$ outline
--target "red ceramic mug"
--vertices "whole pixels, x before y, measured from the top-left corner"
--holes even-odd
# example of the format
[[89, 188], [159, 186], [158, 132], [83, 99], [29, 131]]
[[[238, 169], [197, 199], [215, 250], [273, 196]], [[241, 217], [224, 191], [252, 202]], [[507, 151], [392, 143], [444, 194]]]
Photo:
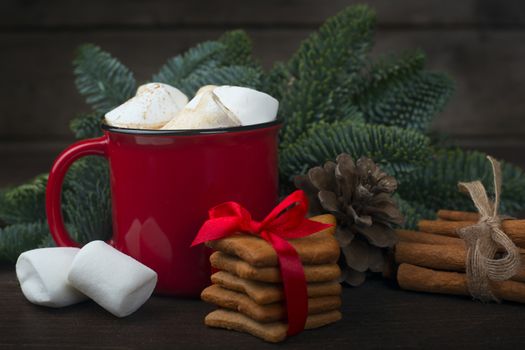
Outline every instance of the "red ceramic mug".
[[276, 204], [278, 193], [278, 138], [279, 120], [258, 125], [221, 129], [172, 131], [125, 129], [102, 125], [104, 133], [102, 137], [77, 142], [61, 153], [56, 160], [49, 175], [46, 196], [46, 210], [51, 233], [58, 246], [79, 246], [70, 237], [64, 225], [61, 209], [61, 189], [63, 180], [69, 166], [78, 158], [88, 155], [98, 155], [106, 157], [109, 162], [113, 221], [113, 237], [108, 243], [152, 268], [158, 273], [157, 293], [181, 296], [197, 296], [210, 282], [209, 250], [202, 246], [190, 248], [191, 243], [211, 207], [226, 201], [238, 201], [251, 212], [255, 219], [261, 220]]

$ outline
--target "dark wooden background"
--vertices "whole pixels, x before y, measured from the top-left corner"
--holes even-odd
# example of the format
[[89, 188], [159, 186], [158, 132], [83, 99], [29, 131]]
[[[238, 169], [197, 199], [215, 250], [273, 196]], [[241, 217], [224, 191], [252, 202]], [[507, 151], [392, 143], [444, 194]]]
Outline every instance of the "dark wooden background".
[[[88, 108], [74, 88], [71, 63], [76, 46], [86, 42], [93, 42], [114, 54], [133, 70], [139, 80], [147, 80], [166, 59], [203, 40], [216, 38], [226, 29], [245, 28], [253, 38], [256, 55], [268, 69], [274, 61], [286, 59], [306, 36], [327, 18], [343, 8], [359, 1], [271, 0], [247, 2], [239, 0], [189, 1], [153, 0], [148, 1], [60, 0], [2, 0], [0, 6], [0, 185], [22, 182], [37, 173], [47, 171], [55, 155], [73, 140], [68, 128], [69, 119]], [[525, 21], [525, 1], [517, 0], [498, 1], [484, 0], [407, 0], [403, 1], [371, 0], [366, 2], [378, 12], [377, 53], [420, 48], [428, 54], [428, 67], [448, 72], [457, 81], [457, 92], [435, 125], [435, 129], [448, 133], [457, 144], [486, 151], [521, 165], [525, 165]]]

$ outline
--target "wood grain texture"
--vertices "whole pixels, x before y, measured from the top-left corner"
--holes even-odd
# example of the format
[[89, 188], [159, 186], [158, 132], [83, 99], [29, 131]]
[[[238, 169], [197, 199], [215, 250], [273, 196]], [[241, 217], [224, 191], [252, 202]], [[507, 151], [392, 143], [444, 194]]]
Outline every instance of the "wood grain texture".
[[110, 2], [102, 0], [49, 0], [5, 0], [0, 3], [0, 29], [21, 30], [99, 27], [111, 28], [116, 26], [165, 28], [170, 27], [206, 26], [211, 27], [227, 27], [240, 24], [250, 27], [314, 27], [345, 7], [354, 4], [366, 3], [376, 10], [380, 26], [430, 26], [509, 27], [521, 27], [525, 22], [525, 4], [519, 0], [507, 0], [503, 3], [490, 0], [465, 0], [461, 1], [445, 0], [406, 0], [399, 2], [388, 0], [334, 0], [327, 2], [312, 0], [271, 0], [252, 2], [237, 0], [202, 1], [142, 0], [114, 0]]
[[0, 189], [6, 187], [17, 185], [32, 179], [39, 174], [48, 173], [57, 155], [71, 142], [67, 141], [58, 142], [40, 141], [21, 141], [19, 142], [0, 142]]
[[[239, 0], [205, 1], [175, 1], [167, 0], [133, 1], [120, 0], [109, 2], [102, 0], [87, 1], [77, 0], [55, 0], [51, 2], [43, 0], [29, 1], [6, 0], [0, 3], [0, 28], [18, 29], [37, 28], [58, 28], [62, 27], [79, 28], [90, 26], [158, 26], [156, 27], [197, 25], [212, 26], [229, 26], [235, 24], [245, 24], [249, 26], [316, 26], [328, 17], [347, 6], [364, 2], [357, 0], [335, 0], [328, 2], [321, 2], [314, 0], [273, 0], [250, 2]], [[404, 1], [402, 6], [388, 0], [373, 0], [365, 2], [376, 10], [382, 23], [470, 23], [483, 22], [498, 23], [519, 22], [520, 18], [506, 12], [495, 17], [484, 10], [485, 6], [479, 6], [489, 1], [448, 1], [446, 6], [439, 0], [422, 2], [417, 0]]]
[[[343, 319], [335, 324], [315, 330], [305, 332], [289, 339], [282, 345], [289, 349], [324, 349], [437, 348], [457, 349], [468, 348], [519, 348], [525, 341], [523, 330], [523, 305], [509, 303], [484, 305], [473, 301], [466, 297], [445, 296], [402, 291], [381, 280], [371, 279], [361, 288], [343, 288]], [[34, 306], [26, 301], [20, 291], [12, 266], [5, 265], [0, 268], [0, 309], [2, 313], [0, 320], [0, 348], [5, 349], [25, 347], [43, 349], [95, 348], [110, 349], [161, 349], [165, 348], [196, 349], [267, 349], [270, 345], [250, 336], [230, 331], [207, 328], [203, 323], [204, 316], [214, 308], [201, 301], [160, 297], [154, 297], [134, 314], [124, 319], [117, 319], [92, 302], [88, 302], [61, 309], [52, 309]]]

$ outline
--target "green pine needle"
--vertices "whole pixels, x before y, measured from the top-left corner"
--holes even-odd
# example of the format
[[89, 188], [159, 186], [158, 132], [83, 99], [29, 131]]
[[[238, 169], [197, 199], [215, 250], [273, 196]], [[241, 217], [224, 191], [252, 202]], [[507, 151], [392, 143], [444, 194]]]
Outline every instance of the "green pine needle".
[[252, 55], [252, 40], [244, 30], [234, 30], [225, 33], [217, 40], [225, 46], [225, 50], [220, 60], [222, 64], [227, 65], [245, 66], [255, 68], [259, 68], [259, 64], [254, 59]]
[[396, 58], [384, 59], [373, 65], [363, 82], [355, 90], [356, 102], [364, 114], [365, 120], [371, 123], [395, 126], [414, 129], [420, 131], [427, 131], [430, 124], [438, 112], [442, 111], [454, 90], [452, 81], [446, 74], [423, 71], [424, 56], [420, 51], [412, 54], [406, 54]]
[[[437, 151], [430, 162], [424, 166], [420, 167], [415, 171], [400, 178], [400, 185], [398, 192], [402, 198], [410, 202], [424, 203], [426, 207], [435, 211], [439, 209], [464, 210], [475, 211], [475, 208], [468, 196], [458, 191], [457, 182], [468, 182], [481, 179], [487, 189], [492, 192], [493, 183], [491, 166], [484, 153], [473, 151], [465, 151], [458, 149], [448, 150], [442, 149]], [[500, 212], [505, 214], [514, 215], [525, 208], [525, 173], [519, 168], [502, 161], [502, 190]]]
[[183, 54], [170, 58], [153, 77], [153, 81], [166, 83], [178, 88], [190, 97], [194, 95], [200, 86], [211, 84], [218, 85], [237, 85], [254, 87], [259, 85], [261, 70], [252, 58], [252, 42], [244, 31], [237, 30], [225, 33], [218, 41], [209, 41], [198, 44]]
[[45, 195], [47, 180], [47, 175], [40, 175], [30, 182], [10, 189], [3, 193], [0, 208], [0, 220], [8, 224], [14, 224], [32, 222], [43, 222], [46, 220], [45, 205]]
[[80, 242], [88, 242], [95, 239], [106, 239], [110, 237], [112, 230], [111, 207], [109, 183], [109, 175], [107, 161], [103, 158], [94, 156], [84, 158], [74, 163], [70, 169], [66, 177], [63, 196], [63, 208], [65, 220], [69, 226], [72, 235]]
[[100, 126], [101, 120], [100, 114], [96, 113], [90, 113], [81, 115], [71, 120], [70, 125], [70, 129], [74, 132], [76, 139], [81, 139], [97, 137], [102, 135], [102, 130]]
[[98, 113], [103, 114], [124, 102], [134, 95], [136, 88], [136, 82], [131, 71], [108, 53], [96, 46], [91, 44], [80, 46], [73, 64], [74, 64], [75, 83], [79, 92], [86, 97], [87, 103], [91, 105]]
[[45, 240], [50, 236], [50, 234], [46, 223], [38, 222], [33, 223], [21, 223], [8, 226], [0, 230], [0, 261], [6, 261], [15, 262], [22, 252], [36, 248]]
[[290, 181], [294, 175], [305, 173], [310, 168], [336, 158], [339, 154], [344, 152], [349, 154], [356, 159], [362, 156], [367, 156], [380, 165], [386, 171], [392, 175], [397, 176], [411, 171], [423, 164], [429, 159], [431, 150], [429, 146], [429, 138], [417, 132], [394, 127], [390, 127], [357, 123], [350, 120], [329, 124], [322, 122], [318, 123], [294, 143], [281, 152], [280, 163], [280, 169], [284, 179]]
[[[371, 47], [373, 30], [375, 22], [375, 13], [365, 6], [352, 6], [342, 11], [335, 16], [329, 19], [314, 33], [302, 43], [298, 51], [287, 64], [285, 69], [281, 64], [276, 67], [277, 72], [270, 72], [271, 78], [265, 82], [272, 85], [264, 87], [268, 91], [281, 97], [280, 114], [286, 121], [281, 133], [281, 141], [283, 146], [292, 143], [313, 123], [321, 121], [334, 121], [347, 116], [334, 112], [333, 107], [351, 104], [349, 92], [351, 87], [357, 80], [359, 73], [366, 64], [367, 55]], [[349, 110], [349, 107], [344, 107], [343, 111]]]
[[226, 47], [224, 45], [218, 42], [208, 41], [199, 44], [182, 54], [169, 59], [161, 68], [158, 73], [153, 76], [152, 81], [169, 84], [180, 89], [188, 95], [192, 95], [191, 91], [184, 91], [184, 89], [181, 85], [181, 82], [188, 78], [195, 70], [204, 69], [212, 69], [218, 67], [220, 64], [218, 57]]
[[222, 67], [202, 68], [197, 70], [188, 76], [187, 78], [180, 81], [179, 85], [184, 92], [189, 96], [193, 96], [199, 88], [205, 85], [227, 85], [242, 86], [256, 88], [260, 83], [260, 78], [261, 74], [259, 70], [250, 67], [240, 66], [226, 66]]

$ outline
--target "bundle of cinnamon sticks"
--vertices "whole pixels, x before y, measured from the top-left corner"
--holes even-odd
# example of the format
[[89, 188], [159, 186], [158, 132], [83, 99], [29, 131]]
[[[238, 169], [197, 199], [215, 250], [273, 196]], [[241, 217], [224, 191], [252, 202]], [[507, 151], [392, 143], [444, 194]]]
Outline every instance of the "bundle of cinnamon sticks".
[[[421, 220], [418, 225], [419, 231], [397, 230], [399, 241], [395, 249], [395, 262], [399, 265], [397, 271], [397, 280], [401, 288], [416, 291], [460, 295], [469, 295], [465, 270], [467, 253], [464, 242], [456, 233], [459, 229], [476, 224], [479, 218], [478, 213], [445, 210], [441, 210], [437, 212], [438, 220]], [[522, 258], [522, 266], [516, 274], [509, 280], [499, 282], [491, 281], [491, 289], [494, 295], [500, 299], [525, 303], [525, 220], [503, 220], [501, 228], [520, 249]]]

